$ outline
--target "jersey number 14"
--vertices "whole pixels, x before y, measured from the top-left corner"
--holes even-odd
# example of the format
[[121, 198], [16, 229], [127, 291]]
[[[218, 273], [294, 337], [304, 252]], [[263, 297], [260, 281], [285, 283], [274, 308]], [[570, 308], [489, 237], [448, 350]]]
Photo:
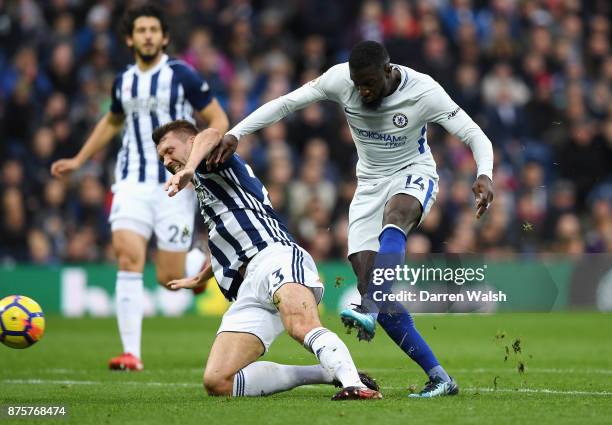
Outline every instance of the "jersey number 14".
[[423, 177], [418, 176], [413, 180], [413, 175], [408, 175], [406, 181], [405, 188], [411, 188], [409, 187], [417, 188], [421, 190], [425, 190], [424, 189]]

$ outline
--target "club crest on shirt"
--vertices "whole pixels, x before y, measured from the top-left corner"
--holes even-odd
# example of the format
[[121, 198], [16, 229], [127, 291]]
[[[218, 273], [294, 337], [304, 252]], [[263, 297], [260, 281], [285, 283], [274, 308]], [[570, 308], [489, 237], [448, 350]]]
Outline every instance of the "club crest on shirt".
[[209, 189], [207, 189], [202, 181], [206, 177], [202, 173], [196, 172], [195, 178], [193, 180], [194, 185], [197, 198], [201, 207], [205, 207], [214, 202], [218, 199], [211, 193]]
[[399, 128], [404, 128], [408, 124], [408, 120], [405, 114], [401, 113], [397, 113], [393, 115], [392, 121], [395, 126]]

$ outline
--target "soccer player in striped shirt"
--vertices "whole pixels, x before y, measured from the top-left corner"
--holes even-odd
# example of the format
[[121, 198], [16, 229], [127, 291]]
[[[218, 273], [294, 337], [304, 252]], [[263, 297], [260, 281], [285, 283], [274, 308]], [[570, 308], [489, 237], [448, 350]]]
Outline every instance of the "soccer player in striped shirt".
[[[170, 289], [199, 287], [214, 275], [224, 296], [233, 303], [225, 314], [210, 352], [204, 374], [204, 385], [210, 395], [260, 396], [288, 390], [300, 385], [334, 383], [342, 387], [333, 400], [382, 398], [372, 379], [358, 373], [347, 348], [338, 336], [321, 325], [317, 308], [324, 291], [313, 258], [294, 241], [272, 207], [265, 188], [249, 167], [235, 154], [216, 168], [210, 159], [211, 152], [220, 144], [221, 133], [215, 129], [207, 129], [200, 133], [192, 123], [179, 120], [160, 127], [153, 134], [158, 153], [166, 168], [174, 174], [166, 184], [169, 197], [177, 197], [191, 181], [195, 186], [202, 216], [208, 228], [211, 265], [194, 277], [169, 282]], [[314, 354], [321, 364], [309, 366], [284, 365], [258, 360], [284, 330]]]
[[[106, 147], [123, 128], [122, 145], [117, 158], [113, 190], [114, 196], [109, 219], [112, 231], [112, 243], [118, 262], [116, 289], [118, 327], [123, 346], [123, 354], [110, 360], [109, 368], [124, 370], [141, 370], [141, 326], [143, 314], [143, 272], [148, 241], [154, 232], [157, 240], [156, 271], [159, 282], [163, 284], [186, 275], [186, 269], [192, 275], [202, 268], [206, 256], [196, 248], [187, 254], [192, 242], [196, 201], [193, 190], [185, 190], [171, 203], [162, 188], [170, 175], [159, 161], [151, 135], [152, 131], [160, 125], [176, 119], [194, 120], [194, 112], [204, 120], [208, 126], [224, 133], [228, 126], [227, 116], [211, 93], [208, 84], [190, 67], [182, 61], [169, 58], [163, 51], [169, 40], [168, 28], [162, 12], [154, 6], [145, 5], [127, 11], [123, 23], [126, 43], [133, 51], [135, 62], [116, 77], [113, 87], [110, 111], [103, 116], [76, 156], [72, 158], [62, 159], [52, 164], [51, 173], [58, 178], [79, 169], [90, 157]], [[223, 144], [214, 154], [223, 156]]]

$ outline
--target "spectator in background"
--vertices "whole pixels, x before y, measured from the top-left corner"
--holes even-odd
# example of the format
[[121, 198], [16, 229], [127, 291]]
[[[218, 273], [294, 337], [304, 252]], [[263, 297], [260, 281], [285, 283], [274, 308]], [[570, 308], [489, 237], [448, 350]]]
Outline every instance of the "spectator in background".
[[592, 202], [591, 211], [592, 211], [590, 219], [592, 227], [590, 231], [586, 235], [586, 248], [588, 252], [597, 253], [612, 252], [612, 200], [609, 192], [607, 200], [605, 197], [597, 198]]
[[608, 152], [602, 139], [597, 133], [593, 121], [580, 121], [571, 126], [568, 138], [560, 149], [559, 155], [561, 176], [571, 180], [576, 184], [577, 206], [580, 211], [584, 209], [587, 195], [596, 185], [604, 182], [605, 176], [610, 173]]
[[418, 67], [420, 62], [420, 57], [417, 52], [421, 50], [420, 42], [421, 32], [421, 27], [418, 20], [414, 16], [409, 3], [405, 0], [393, 0], [390, 5], [387, 13], [382, 21], [384, 37], [384, 43], [390, 56], [395, 63], [402, 64], [411, 67]]
[[289, 187], [289, 210], [290, 216], [294, 221], [298, 221], [302, 217], [309, 211], [315, 208], [310, 204], [316, 203], [316, 208], [320, 208], [330, 214], [335, 205], [336, 199], [336, 188], [332, 183], [324, 178], [324, 165], [315, 160], [311, 160], [302, 164], [299, 180], [291, 183]]
[[73, 48], [68, 42], [62, 42], [53, 48], [53, 49], [48, 71], [50, 79], [55, 89], [69, 97], [73, 96], [76, 92], [77, 86], [75, 83], [76, 78], [76, 74]]
[[[183, 58], [203, 74], [234, 125], [267, 99], [282, 94], [317, 77], [333, 63], [346, 60], [349, 47], [364, 38], [384, 42], [393, 61], [433, 75], [491, 137], [495, 151], [496, 201], [487, 220], [479, 228], [460, 231], [465, 200], [471, 197], [462, 180], [474, 170], [464, 147], [432, 125], [428, 127], [428, 139], [441, 171], [440, 191], [436, 204], [420, 230], [435, 252], [476, 249], [501, 255], [514, 251], [610, 251], [609, 223], [610, 213], [604, 188], [612, 179], [612, 76], [611, 27], [607, 2], [475, 1], [380, 0], [284, 2], [227, 1], [207, 0], [195, 2], [167, 2], [171, 19], [179, 23], [172, 35], [171, 54]], [[116, 154], [113, 148], [96, 155], [73, 186], [54, 185], [47, 179], [49, 160], [73, 156], [109, 104], [113, 78], [132, 59], [114, 25], [128, 3], [23, 0], [1, 16], [10, 25], [0, 27], [0, 172], [1, 214], [0, 256], [7, 261], [101, 261], [111, 258], [106, 232], [96, 224], [107, 212]], [[318, 104], [239, 144], [238, 151], [259, 175], [265, 176], [272, 202], [293, 229], [307, 229], [299, 234], [319, 258], [345, 258], [345, 213], [354, 191], [356, 154], [348, 126], [336, 106]], [[313, 196], [303, 179], [307, 162], [322, 161], [313, 174], [324, 186], [333, 186], [333, 196]], [[298, 186], [314, 199], [305, 206], [298, 198], [299, 214], [294, 214], [292, 188]], [[573, 226], [571, 216], [577, 217], [582, 238], [568, 237]], [[427, 244], [419, 235], [414, 246], [424, 250]], [[532, 219], [534, 230], [522, 230]], [[87, 243], [103, 245], [92, 250]]]
[[478, 69], [475, 65], [468, 63], [462, 63], [457, 68], [454, 87], [457, 87], [453, 92], [455, 101], [471, 116], [474, 117], [475, 121], [479, 121], [482, 113], [482, 104], [480, 87], [479, 85], [480, 77]]
[[545, 223], [543, 231], [543, 236], [546, 241], [550, 241], [554, 240], [554, 234], [557, 222], [562, 215], [576, 211], [576, 196], [574, 183], [568, 180], [559, 180], [552, 186], [550, 203], [547, 208]]
[[54, 154], [56, 150], [56, 145], [55, 136], [52, 130], [48, 127], [40, 127], [34, 134], [31, 147], [29, 148], [30, 154], [27, 158], [26, 163], [26, 172], [29, 180], [38, 187], [43, 187], [50, 178], [49, 170], [51, 164], [55, 158]]
[[37, 228], [29, 230], [27, 239], [29, 250], [29, 261], [34, 264], [43, 265], [53, 263], [55, 259], [53, 258], [50, 244], [46, 234]]
[[25, 203], [22, 194], [17, 187], [13, 187], [9, 186], [2, 191], [0, 197], [2, 212], [0, 220], [0, 253], [3, 262], [20, 261], [28, 261], [27, 236], [27, 221]]

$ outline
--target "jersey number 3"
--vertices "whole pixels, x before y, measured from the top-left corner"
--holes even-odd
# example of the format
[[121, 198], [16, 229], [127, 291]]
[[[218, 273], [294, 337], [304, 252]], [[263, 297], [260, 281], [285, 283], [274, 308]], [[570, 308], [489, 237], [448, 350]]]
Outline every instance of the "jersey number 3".
[[284, 277], [282, 273], [280, 268], [275, 271], [272, 274], [276, 280], [275, 284], [273, 285], [274, 287], [279, 285], [284, 279]]

